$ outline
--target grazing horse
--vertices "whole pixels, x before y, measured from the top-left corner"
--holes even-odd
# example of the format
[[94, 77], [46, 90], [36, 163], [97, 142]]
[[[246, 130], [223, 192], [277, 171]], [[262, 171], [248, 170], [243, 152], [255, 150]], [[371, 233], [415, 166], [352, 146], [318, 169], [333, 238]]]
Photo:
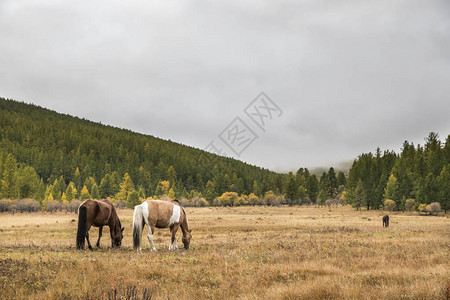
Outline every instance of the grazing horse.
[[137, 252], [141, 252], [141, 240], [144, 224], [148, 226], [148, 239], [153, 251], [157, 251], [153, 241], [153, 233], [155, 232], [155, 228], [170, 228], [171, 236], [171, 242], [169, 246], [169, 250], [175, 250], [179, 248], [177, 246], [176, 233], [179, 227], [181, 228], [183, 236], [182, 241], [186, 250], [188, 250], [191, 238], [191, 230], [189, 230], [187, 218], [184, 210], [180, 203], [176, 200], [169, 201], [157, 200], [148, 200], [134, 207], [133, 224], [133, 244], [134, 248]]
[[123, 238], [123, 232], [124, 228], [121, 228], [121, 223], [116, 212], [116, 210], [111, 202], [107, 200], [100, 201], [94, 200], [87, 200], [80, 204], [79, 211], [77, 237], [77, 249], [85, 249], [85, 237], [87, 240], [89, 249], [92, 250], [91, 244], [89, 240], [89, 230], [92, 226], [99, 227], [99, 237], [96, 246], [100, 248], [100, 240], [102, 233], [103, 226], [107, 225], [110, 229], [111, 241], [112, 248], [119, 247], [121, 246], [121, 242]]
[[387, 215], [383, 216], [382, 220], [383, 222], [383, 227], [389, 227], [389, 217], [390, 216]]

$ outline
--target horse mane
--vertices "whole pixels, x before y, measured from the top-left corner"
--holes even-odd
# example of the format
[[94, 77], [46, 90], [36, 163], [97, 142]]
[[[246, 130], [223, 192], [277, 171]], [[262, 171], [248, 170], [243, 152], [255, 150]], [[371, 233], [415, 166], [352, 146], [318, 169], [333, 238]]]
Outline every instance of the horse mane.
[[173, 199], [172, 202], [175, 202], [179, 204], [184, 214], [186, 215], [183, 207], [180, 201], [176, 199]]

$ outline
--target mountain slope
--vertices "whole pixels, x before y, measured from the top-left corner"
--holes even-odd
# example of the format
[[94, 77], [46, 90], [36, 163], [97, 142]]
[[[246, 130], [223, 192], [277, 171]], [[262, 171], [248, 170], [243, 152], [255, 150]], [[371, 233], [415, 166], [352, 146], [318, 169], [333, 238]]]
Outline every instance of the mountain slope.
[[160, 180], [167, 180], [175, 174], [168, 172], [171, 165], [175, 171], [176, 186], [181, 193], [181, 189], [204, 191], [209, 180], [215, 183], [216, 194], [231, 190], [247, 194], [252, 192], [254, 180], [262, 193], [268, 190], [281, 191], [281, 184], [283, 175], [230, 158], [221, 157], [195, 148], [118, 128], [101, 124], [59, 113], [34, 105], [0, 98], [0, 151], [5, 155], [12, 153], [18, 162], [33, 167], [44, 182], [49, 183], [62, 176], [66, 184], [76, 180], [75, 169], [79, 169], [82, 183], [86, 178], [93, 177], [98, 185], [105, 175], [117, 172], [121, 178], [127, 171], [137, 188], [142, 185], [147, 195], [151, 195]]

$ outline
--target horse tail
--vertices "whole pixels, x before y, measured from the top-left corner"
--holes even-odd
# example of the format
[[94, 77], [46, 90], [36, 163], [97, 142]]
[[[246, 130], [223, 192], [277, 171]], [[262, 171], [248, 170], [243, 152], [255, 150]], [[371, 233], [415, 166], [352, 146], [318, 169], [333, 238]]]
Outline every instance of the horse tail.
[[133, 222], [133, 246], [135, 250], [139, 251], [141, 246], [141, 238], [143, 227], [143, 221], [144, 223], [143, 216], [143, 207], [140, 205], [136, 205], [134, 209]]
[[77, 234], [77, 241], [76, 245], [78, 250], [86, 248], [85, 247], [85, 240], [87, 229], [87, 218], [86, 205], [85, 207], [84, 205], [79, 207], [78, 225]]

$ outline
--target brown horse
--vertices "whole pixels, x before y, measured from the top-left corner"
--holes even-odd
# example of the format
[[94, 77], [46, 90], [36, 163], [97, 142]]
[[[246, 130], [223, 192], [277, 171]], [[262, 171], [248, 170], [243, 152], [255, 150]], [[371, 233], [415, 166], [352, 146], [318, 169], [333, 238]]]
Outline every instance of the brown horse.
[[116, 210], [111, 202], [107, 200], [98, 201], [96, 200], [87, 200], [79, 205], [79, 212], [77, 236], [77, 249], [85, 249], [85, 237], [87, 240], [89, 249], [93, 250], [89, 240], [89, 230], [92, 226], [99, 227], [99, 237], [96, 246], [100, 248], [100, 240], [102, 233], [103, 226], [107, 225], [110, 229], [111, 241], [112, 247], [120, 247], [123, 236], [123, 232], [124, 228], [121, 228], [121, 223], [116, 212]]
[[155, 228], [170, 228], [171, 236], [171, 242], [169, 246], [169, 250], [177, 250], [176, 232], [180, 226], [181, 228], [183, 236], [182, 241], [186, 250], [189, 249], [189, 246], [191, 238], [191, 230], [188, 229], [188, 224], [185, 212], [180, 203], [176, 200], [169, 201], [155, 200], [148, 200], [134, 207], [133, 224], [133, 244], [134, 248], [137, 252], [141, 252], [141, 240], [144, 224], [148, 226], [148, 234], [147, 236], [153, 251], [157, 251], [153, 241], [153, 233], [155, 232]]

